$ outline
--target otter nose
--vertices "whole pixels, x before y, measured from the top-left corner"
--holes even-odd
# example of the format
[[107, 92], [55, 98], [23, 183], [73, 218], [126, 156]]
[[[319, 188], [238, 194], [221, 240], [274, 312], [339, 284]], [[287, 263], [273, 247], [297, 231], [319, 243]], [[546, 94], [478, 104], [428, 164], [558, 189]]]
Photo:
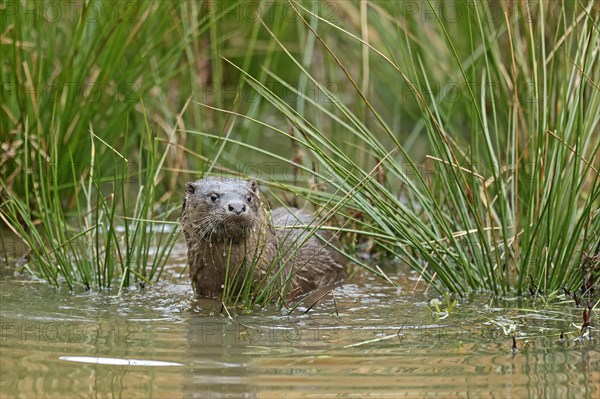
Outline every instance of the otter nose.
[[242, 203], [230, 203], [228, 206], [228, 210], [238, 215], [246, 211], [246, 205]]

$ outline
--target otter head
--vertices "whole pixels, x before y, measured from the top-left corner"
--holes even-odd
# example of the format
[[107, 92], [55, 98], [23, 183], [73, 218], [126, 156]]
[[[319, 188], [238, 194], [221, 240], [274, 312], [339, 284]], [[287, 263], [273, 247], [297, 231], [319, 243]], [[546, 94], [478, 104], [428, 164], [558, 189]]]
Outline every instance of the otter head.
[[239, 242], [245, 239], [260, 218], [258, 214], [261, 204], [259, 197], [259, 191], [255, 181], [230, 178], [210, 177], [186, 184], [182, 215], [182, 224], [186, 237], [214, 242], [225, 241]]

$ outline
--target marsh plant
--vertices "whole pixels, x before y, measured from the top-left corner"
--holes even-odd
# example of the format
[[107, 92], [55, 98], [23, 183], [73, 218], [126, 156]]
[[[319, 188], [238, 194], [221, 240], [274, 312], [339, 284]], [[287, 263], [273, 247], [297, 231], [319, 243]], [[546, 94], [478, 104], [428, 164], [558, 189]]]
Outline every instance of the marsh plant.
[[[484, 3], [462, 3], [462, 21], [445, 20], [433, 2], [418, 3], [427, 8], [431, 20], [419, 27], [417, 22], [391, 2], [366, 5], [368, 9], [343, 8], [361, 21], [361, 35], [342, 23], [330, 21], [299, 2], [289, 3], [308, 36], [299, 55], [263, 22], [263, 26], [302, 77], [295, 86], [271, 69], [264, 73], [302, 100], [291, 104], [259, 78], [234, 64], [246, 81], [294, 127], [295, 135], [278, 126], [247, 117], [259, 126], [300, 144], [324, 172], [317, 176], [324, 184], [339, 190], [334, 195], [293, 189], [318, 205], [329, 204], [331, 213], [341, 214], [359, 226], [360, 233], [372, 237], [386, 252], [406, 261], [428, 281], [458, 293], [484, 288], [498, 294], [527, 292], [531, 284], [541, 293], [554, 292], [562, 287], [579, 288], [584, 282], [581, 267], [600, 247], [600, 190], [598, 174], [600, 99], [598, 83], [598, 8], [592, 3], [528, 4], [535, 9], [505, 8], [498, 19]], [[409, 88], [412, 104], [420, 119], [410, 136], [426, 135], [428, 148], [424, 164], [411, 157], [410, 145], [399, 140], [403, 124], [383, 117], [387, 107], [381, 104], [381, 97], [393, 98], [392, 105], [401, 108], [404, 89]], [[301, 56], [319, 51], [349, 89], [334, 94], [320, 78], [321, 71]], [[450, 101], [433, 88], [441, 84], [464, 88]], [[262, 152], [243, 142], [196, 132], [202, 135]], [[306, 89], [310, 81], [328, 101], [317, 101]], [[357, 52], [341, 51], [331, 44], [333, 36]], [[314, 173], [308, 165], [298, 165], [309, 175]], [[599, 274], [596, 264], [584, 273]], [[358, 210], [364, 218], [352, 219]]]
[[[25, 156], [21, 159], [23, 172], [27, 175], [23, 198], [9, 195], [2, 203], [3, 209], [2, 219], [13, 233], [26, 244], [26, 250], [22, 255], [24, 268], [54, 284], [66, 283], [71, 289], [82, 285], [85, 289], [96, 288], [109, 288], [116, 284], [122, 289], [136, 283], [141, 286], [152, 283], [160, 276], [178, 233], [175, 225], [168, 222], [170, 215], [178, 208], [157, 202], [154, 179], [160, 167], [155, 167], [152, 154], [142, 154], [147, 160], [149, 167], [133, 172], [128, 166], [128, 160], [116, 152], [114, 162], [121, 171], [113, 171], [107, 176], [103, 176], [100, 170], [95, 167], [95, 144], [106, 145], [90, 131], [93, 143], [89, 169], [78, 177], [76, 172], [73, 154], [69, 154], [72, 184], [58, 185], [59, 165], [46, 161], [61, 159], [57, 143], [50, 140], [51, 149], [45, 158], [39, 151], [33, 161]], [[71, 211], [65, 211], [65, 201], [72, 201]], [[9, 193], [9, 188], [2, 181], [1, 188]]]
[[[461, 294], [482, 289], [501, 295], [524, 294], [533, 284], [539, 293], [549, 294], [565, 287], [572, 291], [599, 279], [600, 209], [600, 93], [598, 7], [595, 1], [406, 1], [317, 2], [292, 0], [279, 2], [138, 2], [117, 6], [110, 2], [84, 2], [65, 18], [45, 18], [42, 8], [36, 20], [18, 6], [3, 18], [2, 111], [0, 115], [2, 220], [31, 247], [28, 270], [48, 280], [104, 287], [118, 280], [124, 285], [158, 278], [174, 239], [174, 229], [163, 235], [155, 228], [176, 220], [183, 182], [216, 173], [235, 172], [238, 164], [278, 165], [257, 177], [270, 189], [272, 202], [290, 200], [313, 209], [325, 223], [332, 222], [343, 234], [350, 254], [366, 243], [380, 254], [407, 263], [437, 289]], [[137, 172], [140, 181], [128, 185], [121, 176]], [[378, 269], [355, 258], [357, 263], [386, 278]]]

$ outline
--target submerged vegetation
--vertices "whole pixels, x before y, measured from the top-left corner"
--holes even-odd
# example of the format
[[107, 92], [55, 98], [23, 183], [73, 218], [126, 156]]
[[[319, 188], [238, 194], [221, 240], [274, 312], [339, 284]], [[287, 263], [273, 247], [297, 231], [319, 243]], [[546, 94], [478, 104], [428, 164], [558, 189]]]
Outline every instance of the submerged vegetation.
[[51, 282], [95, 288], [151, 282], [159, 278], [177, 235], [176, 222], [184, 183], [211, 173], [251, 175], [270, 188], [273, 207], [282, 201], [311, 207], [338, 229], [349, 253], [368, 250], [406, 262], [437, 288], [461, 294], [480, 289], [502, 295], [591, 289], [600, 280], [600, 60], [599, 8], [595, 1], [500, 1], [320, 2], [291, 0], [278, 2], [86, 2], [57, 17], [40, 3], [27, 13], [17, 2], [3, 20], [2, 108], [0, 112], [1, 219], [29, 247], [27, 270]]

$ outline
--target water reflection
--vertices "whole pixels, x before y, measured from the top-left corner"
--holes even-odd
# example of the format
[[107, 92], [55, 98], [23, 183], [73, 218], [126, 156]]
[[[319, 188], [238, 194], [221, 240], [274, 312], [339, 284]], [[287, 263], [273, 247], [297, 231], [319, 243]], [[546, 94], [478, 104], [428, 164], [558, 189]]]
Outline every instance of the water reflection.
[[[205, 301], [193, 302], [188, 284], [176, 278], [150, 289], [128, 292], [120, 297], [109, 293], [71, 293], [36, 283], [0, 280], [0, 397], [32, 397], [113, 396], [146, 398], [157, 397], [256, 397], [279, 398], [317, 397], [422, 397], [426, 396], [477, 397], [598, 397], [600, 390], [600, 358], [598, 330], [592, 330], [591, 340], [575, 340], [582, 311], [567, 303], [545, 308], [540, 303], [524, 302], [525, 311], [490, 303], [487, 297], [463, 303], [446, 319], [432, 317], [426, 296], [400, 295], [396, 290], [369, 278], [349, 283], [336, 290], [336, 302], [327, 297], [306, 315], [301, 306], [289, 315], [276, 309], [248, 314], [230, 309], [233, 319], [220, 315], [220, 303]], [[509, 331], [517, 338], [518, 350], [513, 356]], [[557, 340], [563, 330], [566, 338], [562, 343]]]
[[183, 366], [179, 363], [159, 361], [135, 359], [128, 359], [112, 358], [100, 357], [78, 356], [60, 356], [59, 360], [81, 363], [95, 364], [106, 365], [129, 366], [155, 367]]

